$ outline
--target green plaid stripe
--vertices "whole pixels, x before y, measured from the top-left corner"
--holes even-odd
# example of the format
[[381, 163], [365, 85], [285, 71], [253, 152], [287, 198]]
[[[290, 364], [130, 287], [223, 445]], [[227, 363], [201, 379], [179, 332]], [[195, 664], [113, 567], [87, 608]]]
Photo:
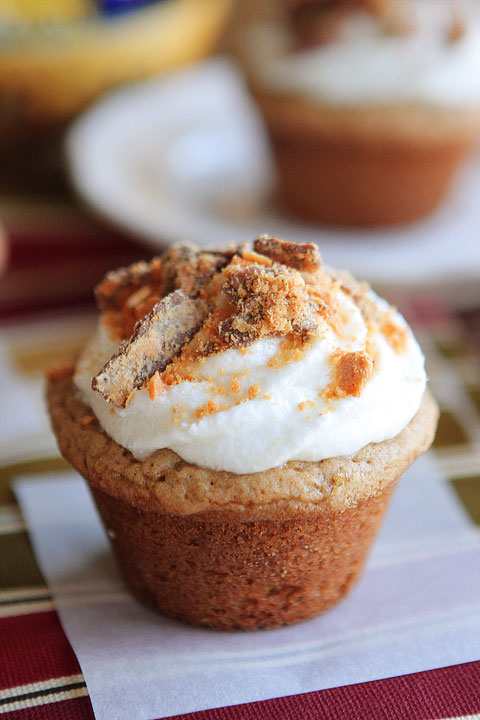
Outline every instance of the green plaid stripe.
[[440, 405], [441, 414], [434, 446], [434, 450], [445, 475], [452, 484], [460, 500], [474, 523], [480, 526], [480, 351], [479, 338], [471, 332], [460, 315], [432, 326], [429, 333], [418, 333], [420, 341], [426, 352], [427, 366], [432, 390]]

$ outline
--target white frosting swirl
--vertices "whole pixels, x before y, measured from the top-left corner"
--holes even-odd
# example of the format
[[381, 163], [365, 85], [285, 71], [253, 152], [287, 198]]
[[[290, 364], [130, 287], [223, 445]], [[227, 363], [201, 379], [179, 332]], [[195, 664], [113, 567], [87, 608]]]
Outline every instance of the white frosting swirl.
[[332, 42], [300, 52], [288, 52], [288, 38], [275, 37], [271, 27], [258, 28], [247, 43], [254, 58], [256, 82], [275, 91], [300, 93], [314, 100], [335, 105], [417, 102], [451, 107], [480, 105], [480, 3], [476, 0], [457, 0], [457, 11], [464, 32], [454, 40], [449, 41], [448, 34], [454, 20], [451, 3], [447, 0], [416, 0], [413, 5], [414, 23], [412, 32], [402, 35], [387, 34], [381, 24], [374, 16], [364, 12], [353, 13], [344, 20], [339, 37]]
[[[405, 351], [395, 352], [380, 331], [368, 335], [369, 350], [376, 356], [375, 371], [360, 395], [328, 399], [322, 393], [332, 380], [331, 355], [339, 349], [349, 352], [365, 350], [367, 342], [367, 328], [361, 313], [349, 296], [338, 289], [339, 310], [344, 322], [338, 334], [325, 322], [321, 322], [318, 330], [305, 348], [290, 355], [282, 349], [282, 338], [261, 339], [244, 351], [233, 349], [209, 356], [196, 364], [196, 382], [185, 381], [169, 387], [152, 401], [147, 389], [137, 391], [128, 406], [121, 410], [114, 408], [90, 388], [92, 378], [117, 349], [119, 344], [102, 323], [80, 358], [76, 368], [75, 381], [85, 402], [90, 406], [104, 429], [116, 442], [130, 450], [137, 459], [144, 459], [158, 449], [170, 448], [188, 462], [216, 470], [226, 470], [238, 474], [259, 472], [293, 460], [319, 461], [325, 458], [352, 454], [371, 442], [379, 442], [395, 436], [407, 425], [419, 408], [426, 384], [423, 354], [409, 329]], [[207, 406], [209, 400], [214, 402], [219, 411], [203, 416], [200, 408]], [[407, 327], [402, 317], [396, 313], [392, 318], [398, 326]], [[389, 305], [372, 295], [384, 311]]]

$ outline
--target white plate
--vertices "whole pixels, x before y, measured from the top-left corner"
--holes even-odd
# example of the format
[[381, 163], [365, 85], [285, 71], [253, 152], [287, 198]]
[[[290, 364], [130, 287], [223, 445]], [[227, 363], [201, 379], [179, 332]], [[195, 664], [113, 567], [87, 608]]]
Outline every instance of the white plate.
[[480, 288], [480, 163], [477, 157], [462, 172], [444, 205], [433, 215], [421, 222], [395, 229], [364, 231], [339, 231], [300, 223], [282, 216], [268, 201], [274, 178], [268, 147], [261, 123], [247, 95], [240, 75], [229, 62], [217, 59], [107, 96], [74, 123], [67, 137], [67, 153], [72, 180], [79, 194], [101, 215], [158, 247], [180, 239], [188, 239], [206, 247], [233, 241], [243, 241], [265, 232], [293, 240], [317, 242], [327, 263], [349, 269], [356, 275], [382, 287], [420, 289], [427, 287], [462, 290], [468, 294]]

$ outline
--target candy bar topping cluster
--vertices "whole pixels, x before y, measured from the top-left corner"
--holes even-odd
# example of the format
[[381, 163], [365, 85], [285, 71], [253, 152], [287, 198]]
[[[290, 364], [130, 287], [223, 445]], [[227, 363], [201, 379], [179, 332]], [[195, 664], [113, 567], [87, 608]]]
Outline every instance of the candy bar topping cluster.
[[[298, 354], [298, 348], [306, 344], [325, 322], [339, 334], [342, 330], [342, 320], [337, 310], [334, 291], [343, 283], [345, 292], [354, 294], [364, 315], [376, 330], [381, 323], [395, 336], [399, 351], [399, 337], [407, 332], [392, 320], [390, 324], [367, 295], [368, 286], [348, 287], [348, 277], [338, 278], [324, 270], [316, 245], [294, 243], [266, 236], [255, 239], [253, 252], [245, 246], [214, 252], [199, 250], [189, 245], [173, 246], [164, 256], [109, 273], [96, 289], [97, 301], [106, 321], [122, 340], [120, 347], [92, 380], [92, 389], [117, 408], [126, 407], [137, 390], [148, 387], [154, 400], [163, 386], [195, 379], [194, 365], [212, 354], [246, 347], [263, 338], [287, 337]], [[373, 356], [365, 352], [345, 352], [337, 350], [332, 354], [333, 379], [328, 388], [329, 397], [358, 396], [373, 372], [375, 361]]]
[[206, 251], [187, 245], [172, 246], [163, 256], [109, 273], [95, 291], [101, 313], [97, 331], [76, 363], [74, 381], [89, 410], [86, 431], [96, 421], [110, 437], [142, 460], [161, 448], [169, 448], [191, 463], [236, 473], [261, 471], [292, 459], [313, 460], [354, 452], [369, 442], [379, 441], [398, 433], [417, 412], [426, 383], [421, 352], [402, 316], [350, 275], [324, 266], [316, 246], [260, 236], [253, 243]]

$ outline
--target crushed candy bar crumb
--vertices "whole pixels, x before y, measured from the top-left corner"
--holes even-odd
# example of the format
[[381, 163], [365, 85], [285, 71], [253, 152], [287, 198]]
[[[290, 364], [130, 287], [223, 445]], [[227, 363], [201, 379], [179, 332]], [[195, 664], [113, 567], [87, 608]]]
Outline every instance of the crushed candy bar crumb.
[[331, 361], [335, 369], [334, 383], [339, 396], [343, 395], [359, 397], [366, 384], [371, 377], [373, 372], [373, 360], [368, 354], [362, 351], [352, 352], [345, 352], [339, 351], [332, 356]]
[[393, 321], [394, 310], [391, 308], [384, 314], [379, 328], [389, 344], [397, 354], [401, 354], [407, 351], [408, 347], [409, 331], [406, 327], [402, 327]]
[[309, 341], [302, 342], [300, 338], [292, 334], [285, 339], [281, 341], [279, 350], [271, 357], [267, 364], [271, 368], [280, 369], [286, 365], [300, 361], [304, 357], [305, 353], [311, 346]]
[[183, 422], [187, 412], [185, 405], [181, 404], [175, 404], [172, 409], [172, 423], [177, 427]]
[[218, 403], [213, 400], [209, 399], [206, 404], [196, 409], [195, 413], [195, 417], [198, 419], [217, 413], [220, 409]]
[[241, 388], [240, 384], [237, 379], [232, 379], [231, 383], [231, 387], [232, 391], [233, 392], [237, 394], [239, 393]]
[[301, 411], [303, 411], [309, 408], [314, 407], [315, 407], [315, 402], [313, 401], [303, 401], [298, 404], [298, 409]]
[[147, 387], [149, 394], [150, 398], [152, 402], [160, 395], [166, 392], [166, 386], [162, 381], [157, 370], [147, 383]]
[[253, 384], [248, 390], [247, 394], [249, 399], [251, 400], [257, 397], [260, 393], [260, 389], [258, 385], [259, 384]]

